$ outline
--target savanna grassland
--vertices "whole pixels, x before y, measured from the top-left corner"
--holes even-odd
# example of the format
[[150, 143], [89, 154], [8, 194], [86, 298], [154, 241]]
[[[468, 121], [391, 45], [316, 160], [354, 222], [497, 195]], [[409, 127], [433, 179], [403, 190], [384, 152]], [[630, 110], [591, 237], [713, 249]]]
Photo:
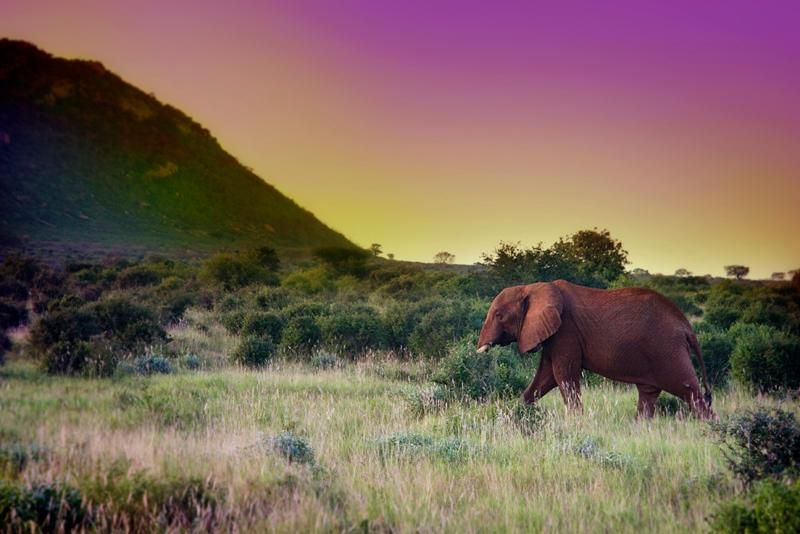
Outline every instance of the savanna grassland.
[[[636, 421], [634, 388], [597, 385], [585, 389], [583, 415], [567, 415], [557, 394], [546, 397], [538, 410], [522, 411], [515, 400], [437, 403], [427, 398], [432, 386], [396, 378], [397, 370], [392, 362], [365, 362], [324, 370], [298, 365], [274, 365], [258, 371], [235, 369], [179, 373], [169, 376], [111, 379], [49, 378], [20, 363], [4, 369], [0, 398], [3, 439], [35, 445], [37, 453], [14, 473], [14, 480], [30, 485], [55, 482], [78, 489], [88, 505], [97, 506], [93, 523], [98, 528], [231, 528], [284, 531], [332, 530], [421, 531], [642, 531], [671, 532], [706, 530], [710, 513], [739, 489], [707, 424], [680, 414], [661, 415], [650, 421]], [[717, 397], [716, 408], [723, 417], [748, 407], [777, 405], [770, 397], [754, 397], [735, 389]]]
[[[794, 531], [800, 513], [800, 429], [796, 420], [800, 379], [800, 290], [791, 282], [769, 283], [625, 272], [625, 250], [605, 232], [585, 230], [545, 248], [503, 244], [475, 268], [424, 267], [383, 260], [354, 249], [320, 248], [312, 257], [287, 263], [268, 246], [187, 263], [164, 258], [116, 259], [51, 266], [34, 259], [10, 254], [0, 266], [0, 315], [5, 363], [0, 369], [0, 521], [8, 531], [409, 531], [440, 532], [540, 531], [561, 532]], [[493, 295], [505, 285], [561, 278], [595, 287], [648, 286], [661, 291], [689, 316], [697, 330], [721, 422], [709, 423], [690, 417], [679, 400], [663, 394], [654, 420], [636, 420], [636, 389], [584, 372], [584, 413], [567, 413], [556, 390], [531, 407], [517, 400], [536, 369], [539, 354], [519, 355], [513, 345], [475, 354], [476, 335]]]

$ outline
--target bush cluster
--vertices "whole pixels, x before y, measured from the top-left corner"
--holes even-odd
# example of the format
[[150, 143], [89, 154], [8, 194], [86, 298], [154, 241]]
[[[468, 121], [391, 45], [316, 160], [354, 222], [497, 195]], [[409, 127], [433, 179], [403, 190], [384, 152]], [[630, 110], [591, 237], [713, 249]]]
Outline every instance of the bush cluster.
[[447, 356], [443, 358], [432, 378], [434, 382], [448, 388], [455, 394], [478, 400], [482, 400], [491, 397], [507, 397], [518, 396], [524, 390], [533, 374], [534, 368], [533, 357], [525, 362], [513, 347], [496, 347], [483, 354], [476, 353], [477, 338], [475, 334], [471, 334], [452, 344], [449, 349]]

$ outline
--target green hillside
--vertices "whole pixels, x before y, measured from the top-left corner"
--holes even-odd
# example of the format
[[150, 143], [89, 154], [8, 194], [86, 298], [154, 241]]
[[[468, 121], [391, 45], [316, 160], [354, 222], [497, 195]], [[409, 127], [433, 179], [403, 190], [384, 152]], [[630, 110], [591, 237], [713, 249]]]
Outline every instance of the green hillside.
[[350, 242], [254, 174], [223, 149], [209, 131], [177, 109], [164, 104], [121, 79], [98, 62], [56, 58], [28, 43], [4, 39], [0, 41], [0, 242], [4, 248], [21, 247], [31, 250], [68, 250], [89, 253], [158, 251], [197, 252], [265, 243], [281, 249], [303, 249], [320, 246], [353, 246]]

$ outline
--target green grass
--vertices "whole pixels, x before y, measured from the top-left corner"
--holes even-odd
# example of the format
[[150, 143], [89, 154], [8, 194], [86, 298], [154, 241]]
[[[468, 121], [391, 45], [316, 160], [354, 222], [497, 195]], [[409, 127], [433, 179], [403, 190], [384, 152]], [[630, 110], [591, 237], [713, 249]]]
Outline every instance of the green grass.
[[[551, 394], [541, 402], [545, 417], [533, 432], [523, 430], [514, 420], [514, 400], [489, 403], [452, 402], [421, 414], [409, 401], [424, 384], [394, 379], [375, 361], [326, 370], [279, 363], [260, 372], [230, 369], [162, 376], [98, 380], [45, 377], [19, 360], [0, 370], [0, 438], [4, 443], [31, 444], [44, 451], [11, 476], [21, 485], [60, 481], [95, 499], [108, 501], [97, 523], [111, 521], [112, 512], [156, 518], [154, 500], [189, 484], [203, 495], [203, 505], [216, 526], [237, 525], [246, 531], [268, 527], [278, 531], [389, 528], [402, 531], [642, 531], [672, 532], [707, 529], [707, 519], [718, 504], [738, 490], [705, 423], [690, 418], [658, 417], [651, 421], [636, 421], [634, 389], [607, 385], [586, 388], [584, 414], [566, 414], [559, 396]], [[287, 431], [312, 447], [314, 462], [289, 462], [274, 450], [273, 439]], [[717, 396], [715, 407], [721, 415], [773, 401], [734, 390]], [[150, 494], [149, 516], [134, 505]], [[194, 528], [203, 522], [192, 515]]]

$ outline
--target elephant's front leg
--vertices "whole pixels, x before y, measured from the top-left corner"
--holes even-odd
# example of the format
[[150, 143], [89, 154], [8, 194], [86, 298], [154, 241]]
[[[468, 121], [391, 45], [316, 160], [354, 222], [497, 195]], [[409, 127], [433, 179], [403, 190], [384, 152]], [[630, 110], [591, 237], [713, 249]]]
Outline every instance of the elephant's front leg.
[[524, 392], [522, 397], [525, 404], [532, 404], [551, 390], [556, 387], [557, 383], [553, 371], [551, 359], [543, 354], [541, 358], [537, 372], [529, 385]]

